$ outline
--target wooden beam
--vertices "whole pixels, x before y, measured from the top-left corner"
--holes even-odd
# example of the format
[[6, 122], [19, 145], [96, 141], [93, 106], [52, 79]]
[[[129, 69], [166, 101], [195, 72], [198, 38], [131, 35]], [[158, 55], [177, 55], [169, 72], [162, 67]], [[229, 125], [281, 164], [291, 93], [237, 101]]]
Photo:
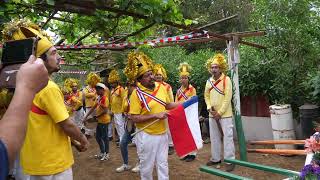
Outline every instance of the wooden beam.
[[224, 159], [225, 162], [234, 164], [238, 165], [255, 169], [269, 172], [279, 174], [286, 176], [295, 176], [300, 174], [299, 172], [286, 169], [278, 168], [270, 166], [263, 165], [249, 162], [237, 160], [235, 159]]
[[239, 42], [242, 44], [243, 44], [254, 47], [261, 49], [266, 49], [267, 47], [257, 44], [249, 42], [243, 41], [241, 38]]
[[224, 34], [224, 36], [230, 37], [235, 36], [237, 36], [241, 38], [246, 37], [253, 37], [262, 36], [266, 35], [266, 32], [264, 31], [248, 31], [244, 32], [237, 32]]
[[205, 25], [198, 28], [200, 30], [201, 30], [210, 26], [223, 22], [227, 20], [229, 20], [234, 18], [238, 16], [237, 14], [230, 16], [216, 21]]
[[247, 152], [254, 153], [260, 153], [269, 154], [286, 155], [306, 155], [306, 152], [303, 150], [286, 149], [247, 149]]
[[291, 144], [298, 145], [305, 144], [305, 140], [267, 140], [263, 141], [250, 141], [249, 143], [253, 145], [266, 145], [281, 144]]

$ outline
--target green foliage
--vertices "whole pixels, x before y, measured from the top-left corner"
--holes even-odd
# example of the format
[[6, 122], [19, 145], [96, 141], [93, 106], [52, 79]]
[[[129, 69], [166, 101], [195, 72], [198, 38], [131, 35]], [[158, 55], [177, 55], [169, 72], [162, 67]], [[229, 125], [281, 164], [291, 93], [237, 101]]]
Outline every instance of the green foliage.
[[[156, 33], [164, 20], [182, 24], [186, 23], [190, 24], [190, 22], [184, 20], [177, 4], [174, 0], [163, 1], [161, 0], [141, 0], [137, 1], [117, 0], [110, 5], [112, 8], [147, 16], [147, 19], [142, 19], [137, 16], [133, 15], [133, 17], [108, 11], [102, 8], [105, 4], [98, 5], [100, 1], [96, 1], [96, 10], [92, 9], [93, 14], [89, 16], [85, 16], [79, 10], [80, 14], [60, 11], [54, 16], [66, 21], [65, 22], [52, 19], [46, 27], [48, 29], [56, 33], [59, 38], [66, 39], [64, 43], [74, 43], [81, 37], [92, 31], [92, 33], [82, 43], [88, 43], [109, 42], [111, 37], [121, 34], [128, 34], [137, 31], [153, 22], [159, 23], [153, 28], [148, 29], [134, 37], [130, 37], [130, 40], [140, 40]], [[44, 10], [48, 5], [55, 6], [61, 5], [62, 1], [55, 0], [37, 1], [33, 1], [11, 1], [7, 3], [0, 3], [0, 29], [2, 29], [2, 24], [9, 21], [14, 18], [20, 18], [24, 17], [30, 19], [34, 22], [40, 24], [45, 22], [52, 13], [53, 9], [48, 8]], [[75, 5], [73, 8], [77, 9]], [[91, 12], [90, 8], [87, 10]]]
[[318, 48], [320, 44], [319, 37], [319, 5], [318, 1], [312, 0], [257, 0], [253, 2], [255, 11], [251, 14], [250, 22], [252, 30], [257, 29], [267, 29], [267, 36], [263, 38], [252, 39], [254, 41], [268, 46], [267, 51], [254, 50], [249, 47], [242, 47], [240, 52], [241, 56], [240, 72], [240, 82], [241, 94], [249, 95], [259, 93], [268, 95], [273, 103], [290, 103], [295, 108], [308, 101], [308, 96], [311, 91], [310, 85], [306, 84], [308, 73], [314, 74], [319, 66], [319, 56], [320, 52]]
[[310, 102], [315, 103], [320, 105], [320, 71], [319, 71], [312, 73], [308, 73], [307, 78], [306, 76], [306, 81], [304, 82], [304, 86], [309, 88], [307, 92], [310, 92], [307, 97]]
[[[180, 7], [183, 17], [188, 19], [192, 19], [195, 27], [200, 27], [208, 24], [236, 14], [239, 15], [235, 18], [231, 19], [206, 27], [205, 30], [209, 30], [213, 32], [221, 34], [226, 33], [246, 31], [250, 27], [249, 20], [249, 16], [253, 9], [252, 5], [252, 1], [248, 0], [234, 1], [236, 0], [181, 0]], [[210, 48], [221, 51], [226, 48], [225, 41], [215, 41], [213, 42], [204, 43], [198, 44], [190, 44], [187, 48], [190, 53], [197, 50]]]

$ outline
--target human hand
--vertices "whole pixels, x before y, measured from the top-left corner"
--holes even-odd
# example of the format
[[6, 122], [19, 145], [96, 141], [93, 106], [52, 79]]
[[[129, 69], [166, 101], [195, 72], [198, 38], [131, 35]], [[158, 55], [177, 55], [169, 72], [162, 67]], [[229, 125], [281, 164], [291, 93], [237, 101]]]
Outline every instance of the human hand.
[[29, 91], [35, 94], [45, 87], [47, 85], [49, 78], [48, 72], [45, 66], [44, 65], [43, 60], [39, 58], [37, 58], [33, 55], [31, 55], [26, 63], [23, 64], [20, 68], [17, 74], [16, 81], [16, 89], [18, 90]]
[[216, 120], [220, 120], [221, 119], [221, 115], [216, 111], [214, 111], [213, 114], [213, 118]]
[[85, 135], [82, 135], [81, 141], [80, 142], [79, 151], [82, 152], [86, 151], [87, 150], [89, 146], [89, 142], [86, 137]]
[[163, 119], [167, 118], [167, 114], [168, 116], [167, 112], [164, 112], [155, 114], [154, 113], [155, 119]]
[[208, 111], [213, 117], [215, 112], [215, 111], [210, 109]]

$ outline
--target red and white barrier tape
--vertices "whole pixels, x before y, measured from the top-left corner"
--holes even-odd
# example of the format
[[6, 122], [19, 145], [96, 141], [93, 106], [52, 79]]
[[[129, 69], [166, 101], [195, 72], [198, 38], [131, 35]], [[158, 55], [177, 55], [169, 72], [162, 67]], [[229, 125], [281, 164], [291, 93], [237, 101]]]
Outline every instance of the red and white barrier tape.
[[[110, 49], [119, 48], [134, 47], [147, 44], [156, 44], [172, 42], [176, 42], [185, 40], [189, 40], [195, 38], [203, 37], [208, 35], [206, 31], [202, 32], [204, 33], [196, 33], [187, 35], [183, 35], [157, 39], [151, 40], [147, 40], [140, 42], [129, 42], [113, 44], [103, 44], [83, 45], [78, 45], [80, 46], [74, 45], [64, 45], [54, 46], [58, 49]], [[0, 48], [2, 48], [2, 46], [4, 45], [0, 44]]]

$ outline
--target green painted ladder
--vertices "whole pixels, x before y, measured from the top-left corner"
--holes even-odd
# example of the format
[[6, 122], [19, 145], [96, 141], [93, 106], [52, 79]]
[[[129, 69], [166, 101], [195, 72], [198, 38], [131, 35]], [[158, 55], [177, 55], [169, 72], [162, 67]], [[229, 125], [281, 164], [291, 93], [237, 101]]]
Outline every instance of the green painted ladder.
[[[279, 174], [286, 176], [290, 176], [288, 177], [299, 175], [299, 172], [286, 169], [278, 168], [275, 167], [258, 164], [244, 161], [233, 159], [225, 159], [224, 162], [231, 163], [233, 164], [242, 166], [255, 169], [269, 172]], [[200, 171], [212, 174], [218, 176], [223, 177], [228, 179], [237, 180], [241, 180], [246, 179], [244, 180], [250, 179], [245, 177], [240, 176], [230, 173], [220, 170], [212, 168], [210, 168], [206, 166], [202, 166], [201, 168], [200, 166]]]

